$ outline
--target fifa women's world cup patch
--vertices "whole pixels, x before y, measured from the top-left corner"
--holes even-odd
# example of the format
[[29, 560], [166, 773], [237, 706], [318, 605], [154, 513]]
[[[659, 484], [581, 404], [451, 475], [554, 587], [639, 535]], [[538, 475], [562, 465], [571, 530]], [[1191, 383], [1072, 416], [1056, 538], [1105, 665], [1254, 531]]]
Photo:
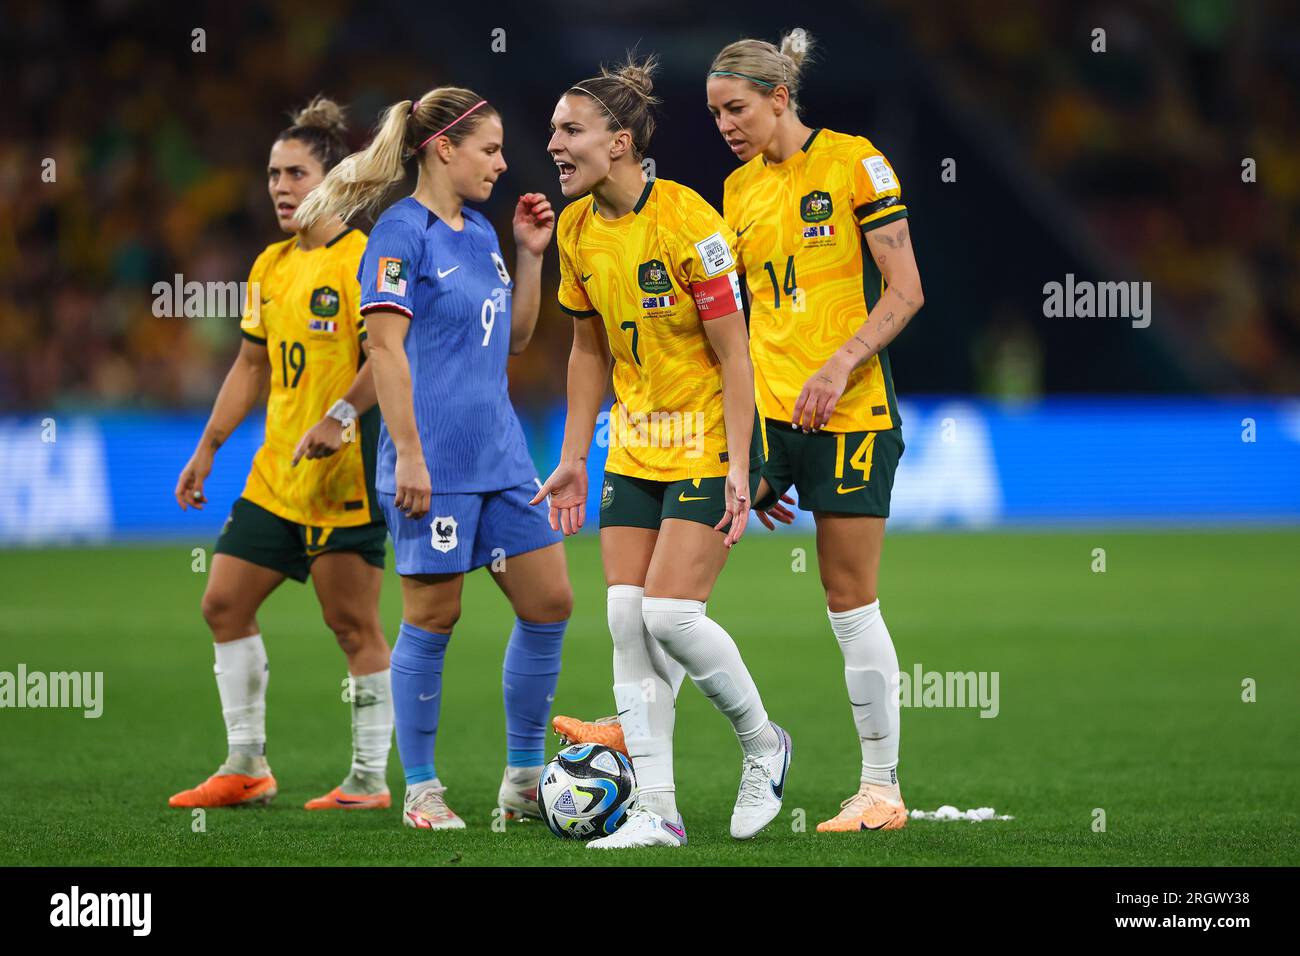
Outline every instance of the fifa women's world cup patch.
[[377, 291], [381, 293], [387, 292], [400, 296], [406, 295], [408, 269], [403, 259], [391, 257], [381, 257], [378, 262]]
[[701, 319], [706, 320], [741, 311], [743, 307], [738, 278], [735, 270], [724, 275], [694, 284], [691, 290]]

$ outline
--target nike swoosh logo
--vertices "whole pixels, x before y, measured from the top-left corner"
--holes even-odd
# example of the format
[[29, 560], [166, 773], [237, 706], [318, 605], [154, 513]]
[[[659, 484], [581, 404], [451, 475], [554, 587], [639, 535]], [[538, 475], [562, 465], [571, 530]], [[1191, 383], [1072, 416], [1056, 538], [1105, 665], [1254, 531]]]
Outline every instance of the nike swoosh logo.
[[664, 820], [661, 821], [664, 828], [680, 838], [685, 838], [685, 833], [684, 828], [680, 828]]
[[787, 749], [784, 756], [782, 773], [780, 781], [770, 783], [773, 794], [779, 800], [783, 799], [784, 782], [788, 773], [789, 759], [789, 750]]
[[426, 696], [422, 694], [417, 695], [420, 701], [429, 701], [433, 699], [438, 696], [438, 693], [434, 693], [433, 695]]
[[439, 269], [437, 271], [437, 277], [440, 279], [445, 277], [455, 271], [460, 267], [458, 266], [454, 266], [444, 272], [443, 270]]
[[685, 502], [709, 500], [710, 496], [697, 497], [693, 496], [687, 497], [683, 491], [679, 496], [678, 502]]
[[860, 490], [866, 487], [866, 485], [857, 486], [847, 489], [841, 484], [837, 486], [837, 494], [845, 494]]
[[585, 274], [581, 276], [581, 281], [585, 283], [591, 278], [593, 274]]
[[742, 229], [737, 231], [736, 233], [737, 239], [746, 231], [754, 225], [754, 222], [752, 222]]
[[546, 697], [547, 702], [554, 702], [554, 695], [547, 694]]
[[270, 298], [262, 298], [261, 300], [261, 304], [265, 305], [272, 301], [272, 299]]
[[253, 783], [244, 785], [243, 788], [244, 790], [248, 790], [261, 785], [261, 781]]

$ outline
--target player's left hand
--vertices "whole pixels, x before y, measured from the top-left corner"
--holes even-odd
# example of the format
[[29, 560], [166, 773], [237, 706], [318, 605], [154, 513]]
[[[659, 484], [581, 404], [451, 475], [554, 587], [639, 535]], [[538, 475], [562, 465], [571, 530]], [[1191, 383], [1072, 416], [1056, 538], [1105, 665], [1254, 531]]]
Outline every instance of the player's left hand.
[[819, 430], [828, 423], [839, 399], [845, 390], [850, 370], [839, 358], [838, 354], [827, 361], [804, 385], [793, 409], [792, 425], [806, 432]]
[[728, 549], [732, 548], [741, 538], [747, 525], [750, 503], [748, 499], [749, 491], [749, 476], [748, 463], [744, 463], [744, 467], [734, 465], [728, 473], [725, 486], [725, 502], [726, 512], [714, 529], [720, 531], [726, 530], [724, 544]]
[[342, 445], [343, 433], [343, 424], [333, 418], [324, 417], [302, 436], [295, 449], [291, 465], [296, 466], [302, 458], [315, 459], [328, 457], [338, 452]]
[[556, 218], [554, 210], [543, 193], [527, 193], [519, 197], [513, 219], [513, 229], [516, 243], [519, 248], [539, 256], [543, 253], [553, 234]]

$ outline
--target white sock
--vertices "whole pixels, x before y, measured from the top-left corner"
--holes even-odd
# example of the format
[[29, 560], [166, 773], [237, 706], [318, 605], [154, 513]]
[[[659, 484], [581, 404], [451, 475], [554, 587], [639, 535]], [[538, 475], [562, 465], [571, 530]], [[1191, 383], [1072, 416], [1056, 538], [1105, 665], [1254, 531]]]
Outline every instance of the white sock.
[[227, 733], [229, 754], [264, 755], [266, 739], [265, 726], [265, 699], [269, 673], [267, 657], [261, 633], [238, 640], [215, 644], [215, 672]]
[[827, 612], [845, 661], [845, 679], [854, 720], [860, 737], [862, 757], [861, 782], [887, 786], [896, 784], [900, 730], [898, 686], [898, 660], [892, 640], [881, 615], [878, 599], [870, 604], [844, 612]]
[[782, 745], [769, 721], [758, 691], [742, 659], [736, 644], [724, 629], [705, 615], [705, 604], [694, 600], [655, 597], [646, 597], [641, 604], [647, 629], [669, 655], [679, 661], [696, 685], [731, 722], [745, 754], [772, 754]]
[[614, 696], [628, 751], [636, 773], [640, 802], [671, 820], [677, 819], [673, 770], [672, 738], [675, 719], [675, 697], [682, 678], [681, 665], [670, 661], [645, 628], [642, 612], [643, 588], [630, 585], [609, 586], [607, 598], [608, 622], [614, 646], [613, 660]]
[[358, 773], [377, 774], [382, 780], [386, 775], [389, 755], [394, 727], [394, 715], [390, 684], [390, 672], [387, 668], [380, 672], [352, 677], [353, 698], [351, 707], [353, 748], [352, 771]]

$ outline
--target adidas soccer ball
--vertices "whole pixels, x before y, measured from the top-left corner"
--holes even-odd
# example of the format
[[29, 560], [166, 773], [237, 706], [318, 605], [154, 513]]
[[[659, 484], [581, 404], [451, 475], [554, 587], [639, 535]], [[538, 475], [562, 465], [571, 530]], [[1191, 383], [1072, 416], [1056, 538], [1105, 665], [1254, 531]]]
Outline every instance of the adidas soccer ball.
[[538, 788], [538, 795], [542, 815], [552, 833], [562, 838], [584, 840], [613, 833], [621, 824], [636, 792], [636, 777], [631, 761], [623, 754], [603, 745], [586, 743], [567, 746], [543, 769]]

